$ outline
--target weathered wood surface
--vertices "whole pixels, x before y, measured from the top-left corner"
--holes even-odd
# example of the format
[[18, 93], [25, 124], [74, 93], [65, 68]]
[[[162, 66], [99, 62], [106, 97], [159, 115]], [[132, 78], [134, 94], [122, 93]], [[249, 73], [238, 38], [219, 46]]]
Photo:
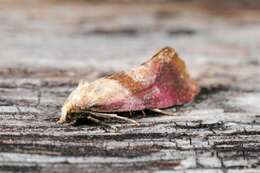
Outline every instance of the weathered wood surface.
[[[227, 10], [212, 8], [208, 10], [199, 6], [167, 3], [157, 4], [124, 4], [50, 3], [30, 3], [9, 4], [10, 2], [0, 3], [0, 155], [0, 172], [154, 172], [170, 171], [178, 173], [186, 172], [233, 173], [255, 173], [260, 171], [260, 16], [259, 11], [234, 7]], [[178, 115], [172, 117], [153, 114], [143, 117], [138, 114], [136, 120], [141, 123], [141, 127], [132, 127], [124, 123], [118, 133], [93, 125], [80, 124], [73, 126], [56, 125], [60, 108], [64, 100], [80, 79], [92, 80], [112, 72], [132, 67], [147, 59], [156, 50], [166, 45], [175, 47], [188, 64], [190, 72], [203, 88], [194, 103], [173, 109]], [[114, 122], [118, 127], [120, 123]]]

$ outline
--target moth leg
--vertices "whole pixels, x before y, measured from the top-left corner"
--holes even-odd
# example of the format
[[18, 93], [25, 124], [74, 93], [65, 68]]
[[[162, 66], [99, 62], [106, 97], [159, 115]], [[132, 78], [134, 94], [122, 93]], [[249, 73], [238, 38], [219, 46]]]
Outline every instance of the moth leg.
[[144, 110], [141, 111], [143, 115], [143, 117], [146, 117], [146, 114]]
[[98, 117], [107, 118], [114, 118], [126, 121], [136, 125], [137, 126], [141, 125], [140, 124], [134, 120], [130, 119], [125, 117], [119, 116], [116, 114], [99, 113], [95, 112], [88, 112], [91, 114]]
[[162, 110], [160, 109], [150, 109], [151, 111], [159, 113], [165, 115], [174, 116], [178, 115], [176, 113]]
[[129, 116], [132, 117], [133, 117], [132, 111], [129, 111]]
[[86, 118], [90, 120], [93, 122], [101, 125], [104, 126], [108, 127], [116, 131], [118, 130], [116, 127], [112, 126], [97, 119], [93, 117], [89, 116]]

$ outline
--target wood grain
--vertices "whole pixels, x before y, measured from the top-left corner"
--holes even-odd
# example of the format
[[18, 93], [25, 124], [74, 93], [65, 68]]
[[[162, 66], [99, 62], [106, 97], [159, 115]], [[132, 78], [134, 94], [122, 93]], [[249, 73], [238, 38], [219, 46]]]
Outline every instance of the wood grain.
[[[116, 4], [62, 3], [57, 2], [41, 5], [34, 3], [21, 5], [5, 3], [1, 3], [0, 18], [0, 139], [0, 172], [158, 172], [193, 173], [197, 172], [218, 173], [257, 173], [260, 168], [260, 58], [260, 20], [258, 10], [238, 8], [235, 13], [217, 12], [185, 4], [174, 5], [174, 3], [132, 4]], [[186, 62], [190, 72], [202, 87], [200, 94], [193, 103], [168, 110], [177, 112], [177, 116], [162, 116], [149, 112], [145, 118], [141, 113], [135, 113], [136, 119], [142, 126], [136, 127], [118, 122], [110, 122], [120, 129], [118, 133], [85, 121], [72, 125], [59, 125], [55, 122], [60, 115], [60, 109], [66, 97], [81, 79], [91, 81], [102, 76], [138, 65], [164, 46], [172, 46]]]

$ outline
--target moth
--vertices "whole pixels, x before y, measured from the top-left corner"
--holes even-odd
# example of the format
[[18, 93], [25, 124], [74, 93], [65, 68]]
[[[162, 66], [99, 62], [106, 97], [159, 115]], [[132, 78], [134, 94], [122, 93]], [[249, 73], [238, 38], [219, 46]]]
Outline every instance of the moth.
[[163, 110], [163, 109], [192, 102], [194, 98], [199, 92], [199, 86], [195, 81], [191, 79], [186, 69], [185, 63], [181, 59], [175, 51], [175, 50], [169, 47], [165, 47], [155, 54], [151, 59], [137, 67], [130, 70], [117, 73], [96, 80], [90, 83], [85, 81], [81, 81], [78, 86], [69, 96], [65, 102], [61, 110], [61, 116], [58, 122], [61, 123], [68, 123], [83, 117], [100, 124], [107, 125], [101, 120], [113, 118], [123, 120], [138, 125], [138, 123], [132, 119], [117, 115], [123, 112], [128, 112], [149, 110], [164, 114], [172, 114]]

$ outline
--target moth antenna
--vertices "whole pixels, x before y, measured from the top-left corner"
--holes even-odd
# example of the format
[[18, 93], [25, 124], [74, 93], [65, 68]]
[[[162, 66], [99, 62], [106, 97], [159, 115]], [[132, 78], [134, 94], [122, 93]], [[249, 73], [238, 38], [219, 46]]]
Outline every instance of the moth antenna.
[[89, 116], [88, 115], [87, 119], [91, 120], [91, 121], [100, 125], [108, 127], [114, 130], [114, 131], [118, 131], [118, 129], [117, 128], [113, 126], [103, 122], [93, 117]]
[[178, 115], [176, 113], [162, 110], [160, 109], [150, 109], [151, 111], [159, 113], [165, 115], [174, 116]]
[[135, 120], [120, 116], [119, 116], [116, 114], [98, 113], [100, 112], [96, 113], [98, 112], [92, 112], [90, 111], [89, 113], [95, 116], [105, 118], [114, 118], [126, 121], [127, 122], [129, 122], [137, 126], [139, 126], [141, 125], [137, 122]]

